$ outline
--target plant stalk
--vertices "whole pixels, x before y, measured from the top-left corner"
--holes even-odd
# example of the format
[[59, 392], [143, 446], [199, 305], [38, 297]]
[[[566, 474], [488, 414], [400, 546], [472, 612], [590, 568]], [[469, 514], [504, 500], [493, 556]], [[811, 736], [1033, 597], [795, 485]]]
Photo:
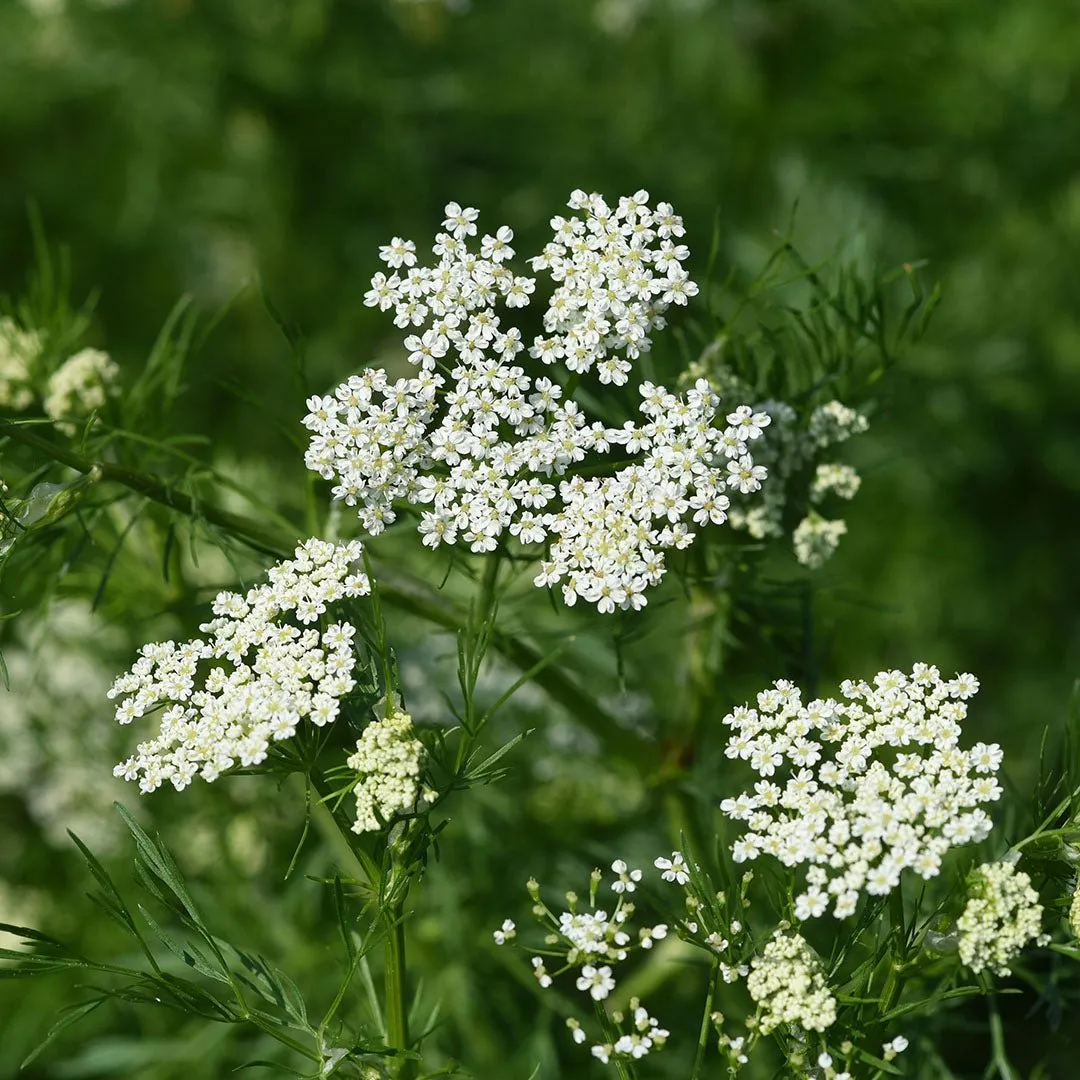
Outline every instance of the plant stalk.
[[[408, 1026], [408, 1006], [406, 992], [406, 945], [404, 925], [404, 903], [400, 902], [390, 907], [385, 916], [386, 924], [386, 935], [384, 945], [384, 986], [387, 1044], [395, 1049], [408, 1050], [410, 1046]], [[414, 1062], [408, 1058], [402, 1058], [397, 1074], [400, 1080], [407, 1080], [415, 1075]]]

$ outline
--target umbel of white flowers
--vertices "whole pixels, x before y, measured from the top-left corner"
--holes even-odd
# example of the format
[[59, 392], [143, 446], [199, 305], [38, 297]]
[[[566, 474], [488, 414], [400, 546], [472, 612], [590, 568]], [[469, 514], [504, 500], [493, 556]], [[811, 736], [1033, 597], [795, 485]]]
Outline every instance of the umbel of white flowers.
[[[755, 447], [755, 462], [768, 470], [769, 482], [754, 498], [733, 497], [729, 513], [730, 527], [747, 531], [754, 539], [781, 538], [786, 532], [785, 518], [789, 500], [796, 494], [795, 486], [807, 483], [804, 496], [808, 511], [791, 532], [791, 541], [796, 560], [813, 571], [821, 568], [833, 555], [847, 530], [845, 520], [826, 518], [820, 511], [824, 504], [835, 499], [850, 500], [856, 496], [862, 481], [854, 468], [841, 462], [820, 460], [829, 449], [868, 429], [868, 418], [835, 399], [815, 407], [804, 417], [788, 402], [770, 399], [755, 402], [752, 411], [767, 414], [771, 421], [768, 437]], [[753, 402], [753, 389], [728, 368], [714, 371], [720, 393]], [[703, 360], [691, 366], [691, 374], [708, 369]]]
[[879, 672], [873, 683], [844, 681], [840, 699], [819, 699], [803, 705], [799, 688], [783, 680], [757, 696], [757, 707], [739, 706], [723, 720], [732, 730], [726, 756], [746, 761], [761, 778], [751, 791], [723, 800], [720, 811], [748, 829], [733, 845], [733, 858], [737, 863], [768, 855], [791, 867], [806, 865], [806, 889], [795, 898], [795, 915], [800, 921], [824, 914], [830, 903], [837, 919], [854, 914], [860, 894], [885, 895], [899, 884], [901, 872], [909, 868], [925, 879], [938, 875], [943, 855], [953, 846], [982, 840], [992, 825], [981, 804], [996, 800], [1002, 792], [995, 777], [1003, 756], [999, 746], [977, 743], [968, 751], [958, 746], [967, 700], [978, 691], [978, 681], [968, 673], [944, 681], [936, 667], [917, 663], [909, 675], [898, 671]]
[[[506, 225], [481, 238], [478, 252], [469, 248], [478, 212], [451, 202], [433, 248], [434, 265], [418, 265], [415, 244], [397, 237], [380, 251], [392, 273], [376, 273], [364, 302], [392, 313], [416, 376], [391, 380], [385, 371], [370, 368], [337, 387], [331, 396], [309, 398], [305, 424], [312, 432], [306, 465], [334, 484], [333, 496], [356, 508], [364, 528], [375, 535], [395, 520], [400, 502], [418, 506], [424, 545], [466, 543], [473, 552], [493, 551], [505, 533], [524, 546], [549, 546], [535, 583], [542, 588], [560, 584], [567, 605], [582, 599], [604, 612], [644, 606], [646, 591], [665, 574], [665, 551], [692, 543], [693, 527], [725, 522], [731, 489], [747, 495], [758, 490], [767, 474], [749, 450], [771, 418], [744, 405], [724, 414], [726, 424], [717, 427], [719, 397], [704, 378], [682, 396], [646, 381], [638, 386], [640, 419], [613, 428], [589, 419], [556, 380], [528, 375], [516, 358], [527, 348], [518, 328], [504, 325], [495, 304], [511, 309], [528, 306], [537, 281], [510, 271], [513, 233]], [[547, 271], [556, 285], [529, 354], [538, 364], [562, 367], [573, 381], [593, 374], [601, 384], [628, 383], [634, 360], [651, 347], [650, 333], [664, 326], [663, 312], [698, 292], [681, 263], [687, 256], [682, 221], [665, 202], [650, 209], [647, 191], [622, 198], [613, 209], [598, 195], [575, 191], [568, 202], [575, 215], [552, 218], [553, 238], [532, 262], [533, 271]]]
[[[534, 977], [542, 990], [552, 987], [554, 975], [576, 970], [575, 987], [597, 1007], [616, 989], [615, 969], [636, 949], [649, 950], [668, 935], [667, 924], [638, 928], [636, 942], [629, 929], [635, 907], [631, 899], [643, 877], [642, 871], [617, 858], [610, 867], [617, 877], [609, 887], [617, 897], [613, 910], [597, 906], [597, 894], [603, 875], [598, 868], [590, 876], [589, 905], [586, 910], [575, 892], [565, 894], [569, 909], [556, 914], [541, 899], [539, 883], [532, 879], [526, 885], [534, 903], [533, 914], [549, 932], [545, 939], [546, 953], [530, 958]], [[589, 1050], [601, 1062], [636, 1060], [662, 1048], [670, 1035], [635, 997], [631, 997], [629, 1018], [620, 1008], [610, 1016], [619, 1033], [615, 1041], [596, 1043]], [[507, 918], [492, 935], [497, 945], [507, 945], [517, 939], [515, 922]], [[575, 1017], [566, 1021], [575, 1044], [587, 1042], [588, 1034]], [[554, 973], [548, 972], [548, 961], [559, 965]]]
[[370, 580], [355, 568], [363, 550], [359, 540], [341, 545], [311, 538], [296, 548], [295, 558], [275, 565], [268, 573], [269, 583], [255, 586], [244, 595], [222, 591], [213, 602], [214, 619], [199, 628], [208, 636], [177, 644], [172, 640], [145, 645], [131, 670], [117, 678], [108, 697], [123, 696], [115, 717], [125, 724], [165, 705], [157, 737], [139, 745], [135, 754], [114, 769], [115, 776], [138, 781], [143, 792], [151, 792], [167, 781], [180, 791], [197, 775], [210, 782], [232, 767], [257, 765], [265, 760], [273, 742], [291, 738], [304, 719], [319, 727], [336, 720], [340, 699], [354, 688], [353, 626], [347, 622], [335, 622], [320, 631], [315, 625], [330, 604], [343, 598], [368, 595]]

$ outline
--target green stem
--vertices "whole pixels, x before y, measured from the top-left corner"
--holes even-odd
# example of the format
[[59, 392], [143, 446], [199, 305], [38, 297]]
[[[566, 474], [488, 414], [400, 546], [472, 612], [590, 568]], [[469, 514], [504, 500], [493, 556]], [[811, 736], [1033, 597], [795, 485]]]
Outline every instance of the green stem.
[[24, 426], [10, 421], [0, 420], [0, 436], [6, 437], [47, 454], [53, 460], [86, 475], [97, 468], [102, 479], [115, 482], [160, 504], [189, 516], [198, 516], [222, 527], [242, 538], [253, 547], [268, 554], [285, 557], [291, 554], [278, 534], [269, 532], [247, 518], [223, 509], [195, 502], [190, 496], [163, 483], [155, 477], [111, 462], [93, 461], [31, 431]]
[[894, 959], [890, 957], [889, 962], [889, 969], [880, 998], [880, 1004], [878, 1008], [879, 1015], [883, 1016], [890, 1012], [901, 988], [898, 976], [898, 968]]
[[715, 993], [719, 976], [719, 961], [714, 957], [712, 964], [707, 995], [701, 1025], [697, 1050], [691, 1080], [700, 1080], [701, 1071], [706, 1053]]
[[[404, 927], [404, 903], [398, 903], [389, 908], [385, 915], [386, 931], [384, 946], [384, 983], [387, 1044], [393, 1048], [407, 1050], [410, 1045], [408, 1026], [408, 1009], [406, 993], [406, 945]], [[414, 1063], [411, 1059], [403, 1058], [397, 1074], [400, 1080], [407, 1080], [415, 1074]]]
[[1001, 1080], [1019, 1080], [1018, 1074], [1008, 1059], [1002, 1022], [996, 1003], [992, 997], [988, 1000], [993, 1059], [986, 1075], [990, 1075], [992, 1070], [996, 1070]]
[[[384, 1003], [387, 1045], [395, 1049], [409, 1050], [408, 1013], [406, 989], [406, 949], [404, 925], [404, 890], [394, 888], [394, 870], [385, 876], [374, 859], [356, 843], [356, 837], [331, 810], [325, 801], [326, 785], [322, 778], [310, 774], [309, 781], [316, 797], [312, 801], [312, 813], [317, 826], [341, 856], [356, 867], [375, 895], [385, 896], [388, 888], [397, 895], [380, 909], [384, 930]], [[409, 1080], [415, 1073], [412, 1059], [402, 1058], [398, 1073], [399, 1080]]]
[[890, 951], [888, 962], [889, 968], [880, 998], [879, 1014], [884, 1015], [892, 1009], [902, 989], [899, 977], [900, 972], [906, 964], [907, 956], [907, 946], [903, 896], [901, 888], [897, 886], [889, 895], [888, 903], [892, 930], [898, 941], [894, 952]]
[[303, 1043], [288, 1036], [276, 1026], [250, 1014], [245, 1014], [245, 1021], [268, 1035], [286, 1047], [314, 1062], [319, 1063], [322, 1059], [321, 1055]]

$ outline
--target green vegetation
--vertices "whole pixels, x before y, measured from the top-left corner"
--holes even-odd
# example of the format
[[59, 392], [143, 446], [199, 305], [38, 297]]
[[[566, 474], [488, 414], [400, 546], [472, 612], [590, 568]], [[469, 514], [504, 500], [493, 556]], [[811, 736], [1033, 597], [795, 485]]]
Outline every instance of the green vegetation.
[[[39, 928], [92, 965], [44, 945], [33, 962], [65, 969], [50, 978], [0, 981], [0, 1076], [13, 1075], [63, 1014], [72, 1019], [20, 1074], [31, 1078], [220, 1076], [257, 1061], [267, 1076], [315, 1066], [302, 1049], [340, 1033], [321, 1017], [386, 1035], [425, 1034], [422, 1058], [384, 1057], [380, 1034], [339, 1075], [461, 1075], [548, 1080], [611, 1075], [565, 1028], [582, 995], [539, 990], [526, 956], [492, 944], [503, 919], [528, 924], [527, 879], [540, 880], [548, 904], [618, 858], [648, 868], [678, 847], [700, 862], [690, 889], [729, 880], [724, 919], [742, 899], [727, 853], [737, 834], [716, 808], [749, 784], [724, 752], [723, 716], [781, 678], [803, 687], [805, 700], [922, 660], [979, 678], [960, 744], [1000, 743], [1005, 753], [993, 836], [968, 854], [990, 862], [1018, 843], [1056, 939], [981, 997], [941, 976], [940, 996], [893, 973], [917, 967], [916, 879], [883, 919], [892, 933], [875, 969], [806, 936], [879, 1004], [848, 990], [843, 1016], [878, 1045], [904, 1034], [912, 1048], [854, 1076], [1068, 1078], [1076, 1056], [1077, 948], [1062, 928], [1075, 875], [1075, 680], [1080, 672], [1076, 505], [1080, 497], [1080, 185], [1073, 148], [1080, 143], [1080, 8], [1070, 2], [923, 0], [474, 0], [467, 11], [423, 0], [10, 0], [0, 5], [0, 480], [0, 648], [9, 691], [0, 690], [0, 922]], [[670, 311], [639, 376], [682, 390], [707, 376], [730, 407], [786, 400], [805, 417], [836, 398], [868, 417], [868, 430], [826, 454], [862, 475], [837, 552], [820, 570], [796, 561], [790, 534], [811, 510], [812, 456], [791, 468], [779, 539], [718, 527], [678, 553], [644, 611], [602, 614], [531, 586], [537, 568], [507, 546], [491, 557], [420, 546], [414, 514], [371, 540], [304, 462], [306, 402], [368, 366], [412, 376], [392, 315], [364, 304], [382, 244], [411, 237], [423, 262], [450, 199], [480, 209], [480, 233], [510, 224], [522, 274], [577, 188], [616, 200], [642, 188], [683, 215], [697, 297]], [[144, 796], [110, 775], [151, 729], [116, 725], [106, 691], [146, 642], [196, 637], [219, 590], [246, 591], [307, 536], [363, 539], [374, 599], [349, 602], [363, 645], [355, 719], [396, 688], [425, 743], [439, 798], [404, 829], [407, 852], [339, 831], [353, 800], [318, 802], [342, 778], [299, 755], [276, 781], [251, 774]], [[641, 1078], [722, 1075], [713, 1033], [703, 1071], [694, 1072], [704, 998], [735, 1020], [749, 1007], [675, 933], [619, 982], [620, 1005], [639, 994], [673, 1037], [641, 1064]], [[579, 400], [606, 424], [620, 426], [636, 409], [636, 393], [582, 378]], [[116, 386], [79, 416], [61, 407], [81, 377]], [[673, 921], [671, 896], [649, 868], [641, 906]], [[781, 878], [756, 869], [751, 902], [783, 905]], [[746, 1067], [751, 1080], [785, 1074], [775, 1047]], [[402, 926], [408, 970], [382, 982]], [[533, 307], [520, 316], [526, 345], [541, 326]], [[962, 901], [965, 864], [941, 877]]]

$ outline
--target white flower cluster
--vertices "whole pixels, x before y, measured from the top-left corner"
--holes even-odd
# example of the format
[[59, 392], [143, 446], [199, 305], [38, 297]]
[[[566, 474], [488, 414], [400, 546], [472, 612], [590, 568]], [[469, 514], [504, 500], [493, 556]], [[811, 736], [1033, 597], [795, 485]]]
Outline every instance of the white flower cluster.
[[43, 407], [47, 416], [57, 421], [76, 416], [85, 416], [104, 405], [108, 396], [117, 392], [119, 369], [106, 352], [97, 349], [86, 348], [73, 355], [48, 378]]
[[[783, 520], [785, 507], [792, 494], [791, 482], [803, 473], [828, 448], [867, 430], [868, 422], [863, 415], [835, 400], [815, 408], [803, 422], [794, 408], [782, 401], [768, 400], [754, 406], [754, 410], [768, 415], [772, 422], [768, 437], [755, 447], [755, 460], [765, 466], [771, 479], [761, 496], [750, 506], [736, 496], [730, 510], [731, 527], [747, 531], [755, 539], [778, 538], [784, 535]], [[811, 508], [791, 535], [797, 561], [811, 569], [818, 569], [832, 556], [847, 528], [844, 520], [824, 518], [816, 509], [832, 495], [847, 500], [855, 498], [861, 483], [858, 473], [849, 466], [833, 462], [817, 463], [806, 496]], [[746, 394], [748, 389], [732, 375], [725, 380], [724, 392]]]
[[[661, 871], [662, 880], [676, 884], [686, 890], [685, 899], [688, 915], [681, 925], [682, 936], [707, 950], [717, 958], [718, 970], [724, 982], [730, 984], [746, 976], [749, 970], [745, 962], [745, 937], [742, 924], [736, 919], [722, 920], [714, 906], [703, 904], [692, 883], [691, 869], [682, 853], [674, 850], [669, 858], [659, 857], [654, 860], [654, 866]], [[752, 877], [752, 871], [747, 871], [744, 877], [744, 886]]]
[[33, 386], [34, 366], [43, 349], [42, 335], [35, 331], [23, 329], [9, 317], [0, 315], [0, 408], [21, 411], [30, 407], [35, 397]]
[[366, 727], [357, 743], [356, 752], [347, 759], [347, 765], [361, 776], [355, 788], [357, 814], [352, 829], [356, 833], [379, 831], [396, 814], [409, 811], [414, 807], [420, 794], [420, 779], [424, 750], [423, 744], [415, 736], [411, 716], [398, 709], [393, 709], [385, 719], [372, 722]]
[[1071, 931], [1075, 937], [1080, 938], [1080, 883], [1074, 889], [1073, 895], [1067, 919], [1068, 924]]
[[988, 969], [996, 975], [1008, 976], [1012, 962], [1030, 941], [1045, 942], [1042, 932], [1042, 906], [1027, 874], [1018, 870], [1012, 861], [981, 864], [970, 875], [971, 895], [957, 923], [959, 934], [959, 953], [961, 961], [975, 973]]
[[[612, 913], [596, 907], [596, 896], [603, 874], [597, 869], [591, 874], [589, 910], [581, 910], [576, 893], [566, 893], [569, 910], [556, 914], [541, 901], [539, 884], [534, 880], [528, 881], [528, 890], [534, 902], [533, 913], [550, 931], [545, 941], [552, 949], [547, 956], [559, 958], [561, 965], [555, 976], [572, 969], [577, 971], [576, 988], [596, 1002], [604, 1001], [616, 987], [613, 965], [626, 959], [633, 948], [649, 949], [667, 936], [668, 928], [664, 924], [638, 929], [635, 942], [627, 927], [635, 909], [629, 898], [642, 878], [642, 872], [618, 858], [611, 866], [617, 878], [610, 887], [618, 898]], [[610, 1017], [620, 1033], [616, 1040], [591, 1046], [591, 1053], [605, 1064], [615, 1059], [638, 1059], [663, 1046], [669, 1035], [636, 999], [632, 999], [630, 1020], [620, 1011]], [[542, 955], [531, 959], [533, 973], [541, 988], [549, 988], [554, 981]], [[508, 918], [493, 935], [496, 944], [503, 945], [515, 939], [517, 934], [514, 922]], [[588, 1037], [576, 1020], [568, 1024], [575, 1042], [584, 1043]]]
[[747, 978], [747, 990], [758, 1008], [760, 1031], [766, 1035], [782, 1024], [795, 1024], [809, 1031], [823, 1031], [836, 1020], [836, 1002], [829, 990], [819, 959], [804, 938], [797, 934], [786, 935], [778, 928], [759, 956], [752, 958], [750, 973]]
[[839, 545], [840, 540], [847, 532], [846, 522], [841, 519], [826, 519], [812, 509], [798, 524], [792, 534], [792, 544], [797, 561], [810, 569], [819, 569], [832, 557]]
[[0, 316], [0, 407], [22, 412], [31, 407], [40, 393], [43, 397], [44, 413], [54, 421], [65, 421], [72, 417], [85, 416], [104, 405], [107, 397], [117, 392], [119, 369], [105, 351], [89, 348], [83, 349], [71, 356], [43, 382], [43, 373], [38, 362], [44, 350], [44, 336], [41, 332], [23, 329], [8, 316]]
[[[364, 528], [375, 535], [395, 520], [398, 501], [423, 507], [419, 529], [427, 546], [464, 542], [475, 552], [493, 551], [505, 532], [522, 544], [550, 546], [535, 583], [546, 588], [560, 583], [568, 605], [580, 598], [606, 612], [645, 605], [645, 590], [663, 578], [665, 549], [686, 547], [695, 538], [690, 526], [724, 523], [731, 489], [747, 495], [758, 490], [767, 473], [748, 452], [770, 419], [744, 406], [727, 415], [725, 428], [714, 427], [719, 399], [704, 379], [682, 396], [647, 382], [639, 386], [641, 419], [615, 428], [591, 421], [555, 380], [531, 377], [515, 359], [526, 347], [518, 328], [503, 328], [494, 304], [524, 308], [535, 290], [535, 279], [515, 275], [505, 264], [513, 255], [511, 230], [505, 225], [481, 239], [479, 254], [468, 249], [478, 211], [451, 203], [433, 249], [439, 261], [432, 267], [418, 266], [414, 243], [396, 238], [380, 252], [393, 273], [375, 275], [365, 303], [393, 313], [417, 376], [390, 380], [384, 371], [369, 369], [338, 387], [332, 396], [310, 398], [304, 423], [313, 433], [305, 463], [334, 485], [333, 497], [356, 506]], [[662, 313], [671, 303], [684, 304], [697, 290], [680, 263], [687, 257], [681, 220], [664, 202], [651, 210], [643, 190], [610, 208], [600, 196], [577, 191], [569, 202], [578, 215], [553, 218], [554, 239], [531, 264], [558, 283], [529, 354], [542, 365], [562, 364], [574, 380], [594, 370], [601, 383], [626, 384], [632, 360], [650, 348], [649, 332], [664, 325]], [[613, 476], [585, 478], [614, 447], [630, 464], [612, 463]]]
[[842, 700], [815, 700], [804, 706], [799, 688], [784, 680], [757, 696], [757, 708], [741, 705], [723, 720], [733, 731], [726, 749], [727, 757], [745, 760], [761, 777], [752, 790], [722, 801], [721, 810], [728, 818], [748, 824], [747, 834], [735, 842], [732, 855], [737, 863], [770, 854], [789, 868], [806, 864], [806, 890], [795, 898], [795, 916], [799, 921], [823, 915], [832, 897], [834, 917], [844, 918], [854, 913], [860, 894], [885, 895], [898, 885], [901, 872], [909, 867], [926, 880], [938, 874], [944, 854], [953, 846], [982, 840], [992, 825], [981, 804], [996, 800], [1002, 793], [995, 776], [1003, 757], [999, 746], [979, 743], [965, 751], [958, 746], [967, 700], [978, 691], [978, 681], [967, 673], [945, 682], [936, 667], [916, 663], [910, 675], [897, 671], [880, 672], [873, 683], [845, 681], [841, 687]]
[[[114, 769], [114, 775], [139, 782], [142, 792], [151, 792], [167, 781], [180, 791], [197, 775], [210, 782], [235, 765], [250, 767], [265, 760], [272, 742], [292, 737], [303, 718], [320, 727], [337, 717], [341, 698], [354, 688], [353, 626], [346, 622], [333, 623], [321, 631], [313, 626], [335, 601], [370, 593], [368, 576], [353, 567], [363, 552], [358, 540], [342, 545], [311, 538], [296, 549], [295, 558], [276, 565], [268, 571], [269, 584], [255, 586], [244, 595], [220, 592], [213, 603], [214, 619], [199, 628], [207, 637], [178, 644], [172, 640], [145, 645], [131, 670], [117, 678], [107, 696], [125, 695], [115, 714], [123, 725], [165, 704], [157, 737], [138, 746], [136, 754]], [[303, 628], [279, 620], [290, 612]], [[203, 661], [212, 663], [203, 678], [198, 667]]]
[[[614, 1043], [595, 1044], [590, 1048], [592, 1055], [606, 1065], [614, 1058], [637, 1060], [646, 1056], [651, 1050], [662, 1048], [670, 1034], [668, 1030], [661, 1028], [657, 1019], [651, 1016], [636, 997], [630, 999], [630, 1031], [622, 1031]], [[621, 1029], [626, 1024], [626, 1017], [620, 1013], [612, 1017], [614, 1021]], [[579, 1032], [575, 1031], [575, 1040]]]

